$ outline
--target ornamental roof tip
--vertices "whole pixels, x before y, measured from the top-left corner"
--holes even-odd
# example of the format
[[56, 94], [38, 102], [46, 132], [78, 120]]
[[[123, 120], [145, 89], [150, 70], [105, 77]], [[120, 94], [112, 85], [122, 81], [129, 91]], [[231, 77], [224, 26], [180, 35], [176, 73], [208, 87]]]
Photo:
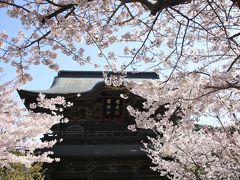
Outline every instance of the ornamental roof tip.
[[[55, 77], [53, 82], [50, 88], [46, 90], [25, 90], [19, 91], [19, 93], [24, 92], [29, 94], [33, 93], [54, 94], [62, 95], [67, 94], [80, 94], [84, 93], [87, 94], [96, 90], [97, 88], [102, 87], [105, 85], [104, 80], [104, 76], [102, 71], [67, 71], [63, 70], [65, 71], [59, 71], [58, 76]], [[142, 80], [153, 79], [159, 79], [157, 74], [154, 72], [126, 72], [125, 74], [125, 78], [130, 79]], [[119, 73], [113, 72], [107, 72], [106, 73], [113, 74], [117, 74]]]
[[[120, 72], [104, 71], [74, 71], [62, 70], [58, 72], [58, 77], [70, 77], [87, 78], [103, 78], [103, 73], [114, 74], [121, 74]], [[141, 79], [141, 78], [146, 79], [159, 79], [159, 75], [154, 72], [139, 72], [129, 71], [122, 74], [126, 76], [126, 78]]]

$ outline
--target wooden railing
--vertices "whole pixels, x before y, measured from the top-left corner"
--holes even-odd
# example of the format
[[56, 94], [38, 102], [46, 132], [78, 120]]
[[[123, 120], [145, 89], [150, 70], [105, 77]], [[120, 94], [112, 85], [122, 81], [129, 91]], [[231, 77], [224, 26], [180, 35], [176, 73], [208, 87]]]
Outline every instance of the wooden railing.
[[144, 134], [140, 131], [135, 132], [127, 131], [81, 131], [83, 132], [77, 131], [55, 131], [52, 133], [50, 133], [46, 135], [50, 137], [52, 136], [56, 136], [71, 137], [104, 137], [121, 137], [128, 136], [126, 137], [135, 136], [141, 136]]
[[139, 143], [143, 140], [146, 140], [148, 135], [150, 135], [151, 134], [145, 132], [139, 131], [135, 132], [127, 131], [85, 131], [81, 132], [71, 131], [56, 131], [53, 133], [49, 134], [45, 134], [44, 138], [43, 139], [47, 140], [51, 140], [57, 138], [62, 138], [63, 140], [62, 144], [120, 144], [125, 143], [123, 144], [134, 143]]

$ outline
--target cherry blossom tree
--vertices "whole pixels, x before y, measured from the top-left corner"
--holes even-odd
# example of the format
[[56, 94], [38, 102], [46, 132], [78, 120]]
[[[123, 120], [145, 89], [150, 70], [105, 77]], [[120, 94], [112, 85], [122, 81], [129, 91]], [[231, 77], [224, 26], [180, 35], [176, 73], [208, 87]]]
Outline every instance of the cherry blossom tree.
[[31, 108], [33, 109], [37, 107], [46, 108], [51, 110], [53, 114], [39, 113], [35, 113], [31, 111], [28, 111], [21, 106], [18, 101], [14, 100], [12, 92], [16, 89], [16, 87], [20, 82], [16, 79], [16, 80], [0, 85], [0, 151], [0, 166], [3, 167], [3, 166], [7, 167], [14, 163], [21, 163], [29, 167], [33, 162], [51, 162], [54, 160], [47, 156], [52, 152], [46, 152], [39, 154], [36, 153], [35, 150], [50, 147], [56, 143], [56, 140], [46, 142], [39, 140], [39, 136], [45, 133], [49, 133], [51, 128], [54, 124], [58, 123], [64, 119], [61, 115], [57, 115], [57, 111], [59, 110], [59, 106], [68, 106], [72, 104], [66, 103], [65, 99], [61, 97], [57, 97], [52, 99], [46, 99], [44, 95], [40, 94], [38, 100], [37, 98], [38, 104], [31, 104]]
[[[152, 129], [156, 134], [156, 138], [149, 138], [149, 142], [145, 144], [146, 150], [156, 165], [154, 169], [174, 179], [239, 179], [239, 130], [239, 91], [240, 87], [239, 76], [239, 42], [240, 30], [239, 26], [240, 14], [239, 8], [240, 4], [238, 0], [102, 0], [42, 0], [24, 1], [0, 0], [0, 8], [7, 9], [7, 16], [21, 20], [22, 28], [16, 37], [11, 37], [5, 32], [0, 32], [0, 58], [2, 62], [9, 63], [16, 68], [17, 76], [21, 83], [29, 81], [32, 75], [28, 74], [28, 67], [33, 64], [37, 65], [41, 63], [56, 71], [60, 68], [54, 61], [59, 53], [66, 54], [81, 65], [89, 63], [96, 67], [100, 66], [85, 51], [86, 44], [90, 48], [95, 47], [99, 50], [98, 56], [106, 61], [105, 69], [123, 73], [127, 70], [140, 71], [153, 69], [159, 76], [159, 80], [145, 82], [141, 84], [136, 82], [128, 82], [124, 84], [133, 92], [147, 99], [143, 106], [145, 110], [141, 112], [132, 107], [128, 108], [130, 113], [136, 118], [136, 124], [129, 128], [133, 129], [144, 128]], [[211, 128], [203, 126], [197, 130], [195, 124], [206, 118], [209, 122], [215, 120], [221, 125], [216, 128]], [[123, 82], [122, 77], [113, 79], [114, 85], [119, 85]], [[166, 106], [167, 110], [164, 114], [156, 113], [161, 106]], [[174, 116], [178, 117], [177, 124], [170, 119]]]
[[[152, 129], [156, 135], [155, 137], [149, 137], [149, 141], [144, 143], [146, 151], [156, 166], [152, 167], [154, 170], [159, 171], [161, 175], [165, 175], [172, 179], [238, 179], [240, 175], [239, 170], [240, 167], [239, 162], [240, 157], [239, 150], [239, 123], [238, 102], [238, 91], [231, 90], [227, 90], [215, 93], [208, 94], [194, 99], [184, 98], [191, 93], [185, 94], [187, 89], [190, 91], [186, 84], [184, 91], [177, 88], [173, 90], [161, 86], [162, 81], [155, 81], [153, 82], [146, 82], [139, 84], [130, 81], [127, 85], [133, 92], [146, 98], [147, 100], [143, 105], [144, 111], [139, 111], [128, 106], [129, 113], [136, 118], [136, 124], [129, 127], [130, 129], [135, 130], [139, 128]], [[215, 119], [219, 122], [219, 126], [197, 125], [200, 119], [208, 118], [208, 124]], [[157, 113], [158, 109], [164, 105], [167, 111], [163, 114]], [[183, 82], [179, 78], [179, 83], [184, 86]], [[233, 99], [230, 94], [235, 94]], [[192, 80], [197, 84], [200, 82]], [[205, 92], [196, 92], [201, 94]], [[174, 91], [178, 91], [175, 95]]]

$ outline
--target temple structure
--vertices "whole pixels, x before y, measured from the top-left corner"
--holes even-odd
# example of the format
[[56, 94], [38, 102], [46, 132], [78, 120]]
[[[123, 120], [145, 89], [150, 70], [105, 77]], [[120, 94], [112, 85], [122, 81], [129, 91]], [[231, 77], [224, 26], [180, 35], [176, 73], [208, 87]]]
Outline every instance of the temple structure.
[[[60, 157], [61, 161], [47, 165], [46, 179], [57, 180], [155, 180], [166, 179], [150, 169], [151, 161], [141, 149], [141, 142], [146, 140], [147, 135], [152, 133], [145, 130], [141, 130], [134, 132], [128, 130], [127, 126], [134, 123], [134, 119], [129, 115], [126, 106], [130, 104], [141, 109], [143, 99], [130, 93], [123, 87], [119, 87], [107, 86], [104, 81], [102, 72], [78, 71], [60, 71], [54, 80], [50, 89], [33, 91], [25, 90], [19, 90], [20, 97], [25, 100], [25, 104], [28, 109], [30, 103], [35, 102], [39, 93], [43, 93], [49, 98], [59, 96], [64, 96], [67, 101], [73, 102], [73, 106], [63, 109], [63, 115], [69, 119], [69, 123], [62, 123], [60, 122], [52, 127], [53, 134], [44, 134], [44, 140], [49, 140], [62, 138], [63, 142], [59, 142], [52, 148], [55, 157]], [[158, 77], [155, 73], [151, 72], [138, 73], [134, 74], [129, 72], [125, 77], [136, 81], [149, 79], [157, 79]], [[119, 94], [127, 94], [129, 98], [125, 99], [121, 98]], [[41, 111], [39, 108], [35, 111]]]

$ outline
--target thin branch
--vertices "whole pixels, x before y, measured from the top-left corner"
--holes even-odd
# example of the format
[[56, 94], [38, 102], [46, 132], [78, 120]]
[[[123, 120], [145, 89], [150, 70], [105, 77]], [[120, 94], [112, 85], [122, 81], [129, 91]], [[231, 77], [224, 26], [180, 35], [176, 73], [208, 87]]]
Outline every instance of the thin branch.
[[227, 68], [227, 72], [229, 72], [233, 66], [237, 61], [238, 60], [240, 59], [240, 55], [238, 55], [233, 61], [230, 65], [228, 69]]
[[27, 12], [29, 13], [32, 12], [22, 6], [9, 2], [6, 2], [6, 0], [4, 1], [0, 0], [0, 4], [1, 3], [5, 4], [10, 5], [17, 8], [22, 9]]
[[108, 20], [106, 24], [110, 24], [109, 23], [114, 16], [121, 6], [123, 6], [122, 2], [121, 4], [119, 4], [115, 10], [111, 15]]
[[133, 63], [136, 57], [144, 46], [145, 46], [145, 44], [148, 39], [150, 35], [157, 20], [160, 14], [160, 11], [157, 16], [155, 18], [149, 31], [144, 41], [141, 46], [134, 55], [131, 61], [126, 65], [122, 71], [126, 69], [127, 67]]
[[45, 1], [55, 6], [62, 7], [64, 7], [66, 5], [58, 4], [50, 0], [47, 0]]
[[29, 47], [35, 43], [40, 41], [44, 38], [48, 36], [51, 32], [52, 31], [48, 31], [48, 32], [39, 38], [33, 41], [29, 44], [24, 47], [24, 48], [28, 48]]
[[234, 39], [236, 37], [240, 36], [240, 32], [235, 34], [232, 36], [228, 38], [230, 39]]

